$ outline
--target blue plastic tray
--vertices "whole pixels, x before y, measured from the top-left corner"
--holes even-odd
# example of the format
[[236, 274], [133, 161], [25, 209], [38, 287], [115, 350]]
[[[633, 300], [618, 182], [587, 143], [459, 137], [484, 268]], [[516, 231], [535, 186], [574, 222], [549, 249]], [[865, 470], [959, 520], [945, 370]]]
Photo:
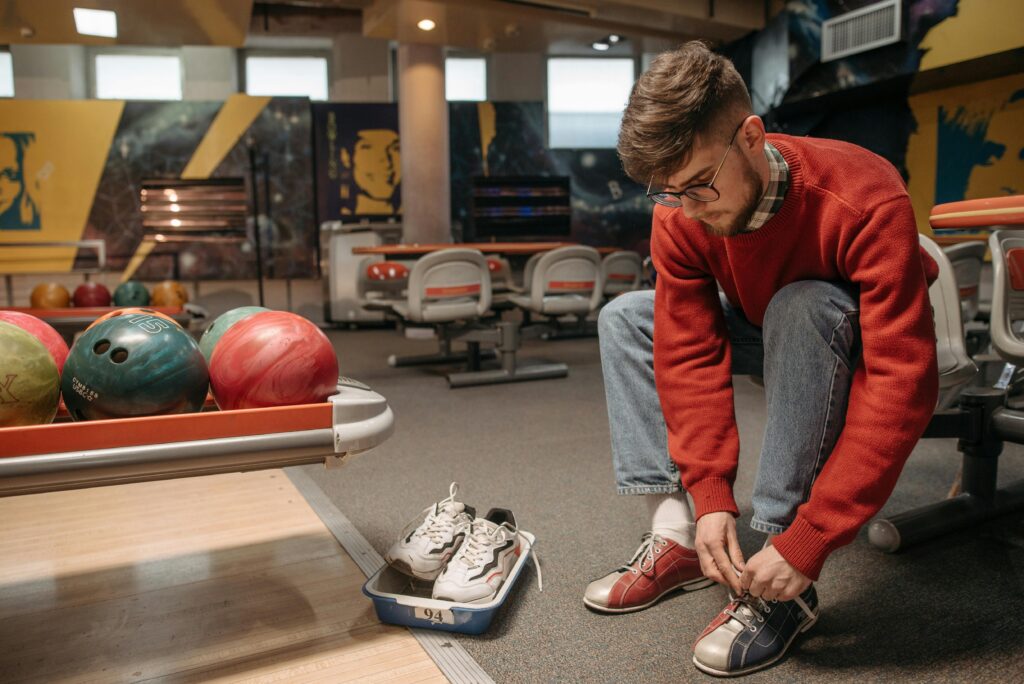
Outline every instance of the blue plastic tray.
[[472, 604], [435, 600], [429, 597], [429, 589], [424, 590], [425, 596], [408, 593], [411, 589], [410, 578], [385, 565], [367, 580], [363, 586], [363, 593], [373, 601], [378, 618], [385, 623], [468, 634], [481, 634], [487, 630], [495, 614], [509, 595], [530, 555], [536, 538], [528, 532], [521, 531], [524, 549], [508, 577], [493, 600], [484, 604]]

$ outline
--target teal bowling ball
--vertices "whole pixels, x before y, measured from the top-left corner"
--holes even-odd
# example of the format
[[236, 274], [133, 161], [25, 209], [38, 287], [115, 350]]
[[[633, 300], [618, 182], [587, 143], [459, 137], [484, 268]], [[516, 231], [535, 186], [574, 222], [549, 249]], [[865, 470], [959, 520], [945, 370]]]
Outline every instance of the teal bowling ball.
[[150, 296], [148, 291], [142, 283], [134, 280], [129, 280], [119, 285], [115, 290], [113, 296], [113, 302], [114, 306], [123, 307], [136, 307], [147, 306], [150, 302]]
[[215, 347], [226, 331], [236, 323], [254, 314], [271, 310], [266, 308], [257, 306], [246, 306], [229, 310], [214, 320], [208, 327], [200, 339], [199, 345], [208, 365]]
[[206, 363], [195, 340], [180, 327], [164, 318], [142, 313], [134, 313], [108, 319], [85, 331], [74, 344], [65, 363], [61, 389], [68, 411], [74, 420], [88, 420], [196, 412], [202, 409], [208, 390], [208, 372]]

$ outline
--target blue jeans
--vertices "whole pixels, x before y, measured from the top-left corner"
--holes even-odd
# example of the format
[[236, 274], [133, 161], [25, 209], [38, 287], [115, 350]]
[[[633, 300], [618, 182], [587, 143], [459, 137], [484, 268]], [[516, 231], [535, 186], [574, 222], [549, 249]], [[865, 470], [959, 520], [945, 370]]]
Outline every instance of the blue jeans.
[[[721, 296], [732, 349], [732, 374], [763, 376], [767, 406], [767, 422], [752, 499], [753, 513], [751, 527], [764, 533], [780, 534], [792, 523], [798, 507], [807, 500], [813, 483], [833, 449], [844, 425], [850, 387], [860, 348], [859, 307], [856, 290], [848, 284], [801, 280], [779, 289], [765, 312], [763, 329], [752, 325]], [[612, 442], [612, 454], [618, 490], [621, 494], [671, 493], [682, 489], [678, 470], [668, 454], [666, 428], [655, 385], [653, 365], [654, 291], [648, 290], [622, 294], [602, 309], [599, 320], [599, 338]]]

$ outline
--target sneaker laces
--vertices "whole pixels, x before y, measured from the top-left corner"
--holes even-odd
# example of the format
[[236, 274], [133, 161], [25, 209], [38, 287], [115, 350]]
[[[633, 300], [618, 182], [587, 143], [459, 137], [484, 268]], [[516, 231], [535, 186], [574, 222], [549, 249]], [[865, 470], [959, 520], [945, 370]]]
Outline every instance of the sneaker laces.
[[412, 536], [426, 536], [430, 542], [437, 544], [447, 540], [456, 523], [456, 516], [464, 510], [464, 506], [454, 500], [458, 490], [458, 483], [451, 482], [448, 497], [424, 509], [421, 515], [427, 516], [414, 532]]
[[668, 545], [664, 538], [657, 534], [652, 532], [648, 532], [643, 535], [641, 543], [637, 550], [627, 564], [619, 569], [623, 571], [630, 570], [635, 563], [639, 560], [639, 572], [646, 574], [654, 569], [656, 548], [660, 546]]
[[[485, 554], [502, 541], [500, 531], [504, 530], [515, 537], [521, 543], [524, 539], [529, 545], [529, 540], [514, 527], [506, 522], [498, 525], [482, 519], [477, 519], [471, 523], [466, 537], [450, 563], [461, 563], [470, 569], [477, 569], [488, 559]], [[531, 554], [537, 573], [539, 591], [543, 591], [541, 570], [537, 554], [531, 547]]]

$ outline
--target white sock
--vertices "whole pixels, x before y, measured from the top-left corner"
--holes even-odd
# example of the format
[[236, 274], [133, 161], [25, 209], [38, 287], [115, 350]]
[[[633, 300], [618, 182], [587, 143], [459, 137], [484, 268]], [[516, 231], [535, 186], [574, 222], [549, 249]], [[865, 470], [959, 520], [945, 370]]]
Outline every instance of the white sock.
[[649, 494], [644, 496], [651, 519], [651, 528], [653, 532], [691, 549], [695, 547], [695, 521], [685, 492], [681, 491], [667, 494]]

